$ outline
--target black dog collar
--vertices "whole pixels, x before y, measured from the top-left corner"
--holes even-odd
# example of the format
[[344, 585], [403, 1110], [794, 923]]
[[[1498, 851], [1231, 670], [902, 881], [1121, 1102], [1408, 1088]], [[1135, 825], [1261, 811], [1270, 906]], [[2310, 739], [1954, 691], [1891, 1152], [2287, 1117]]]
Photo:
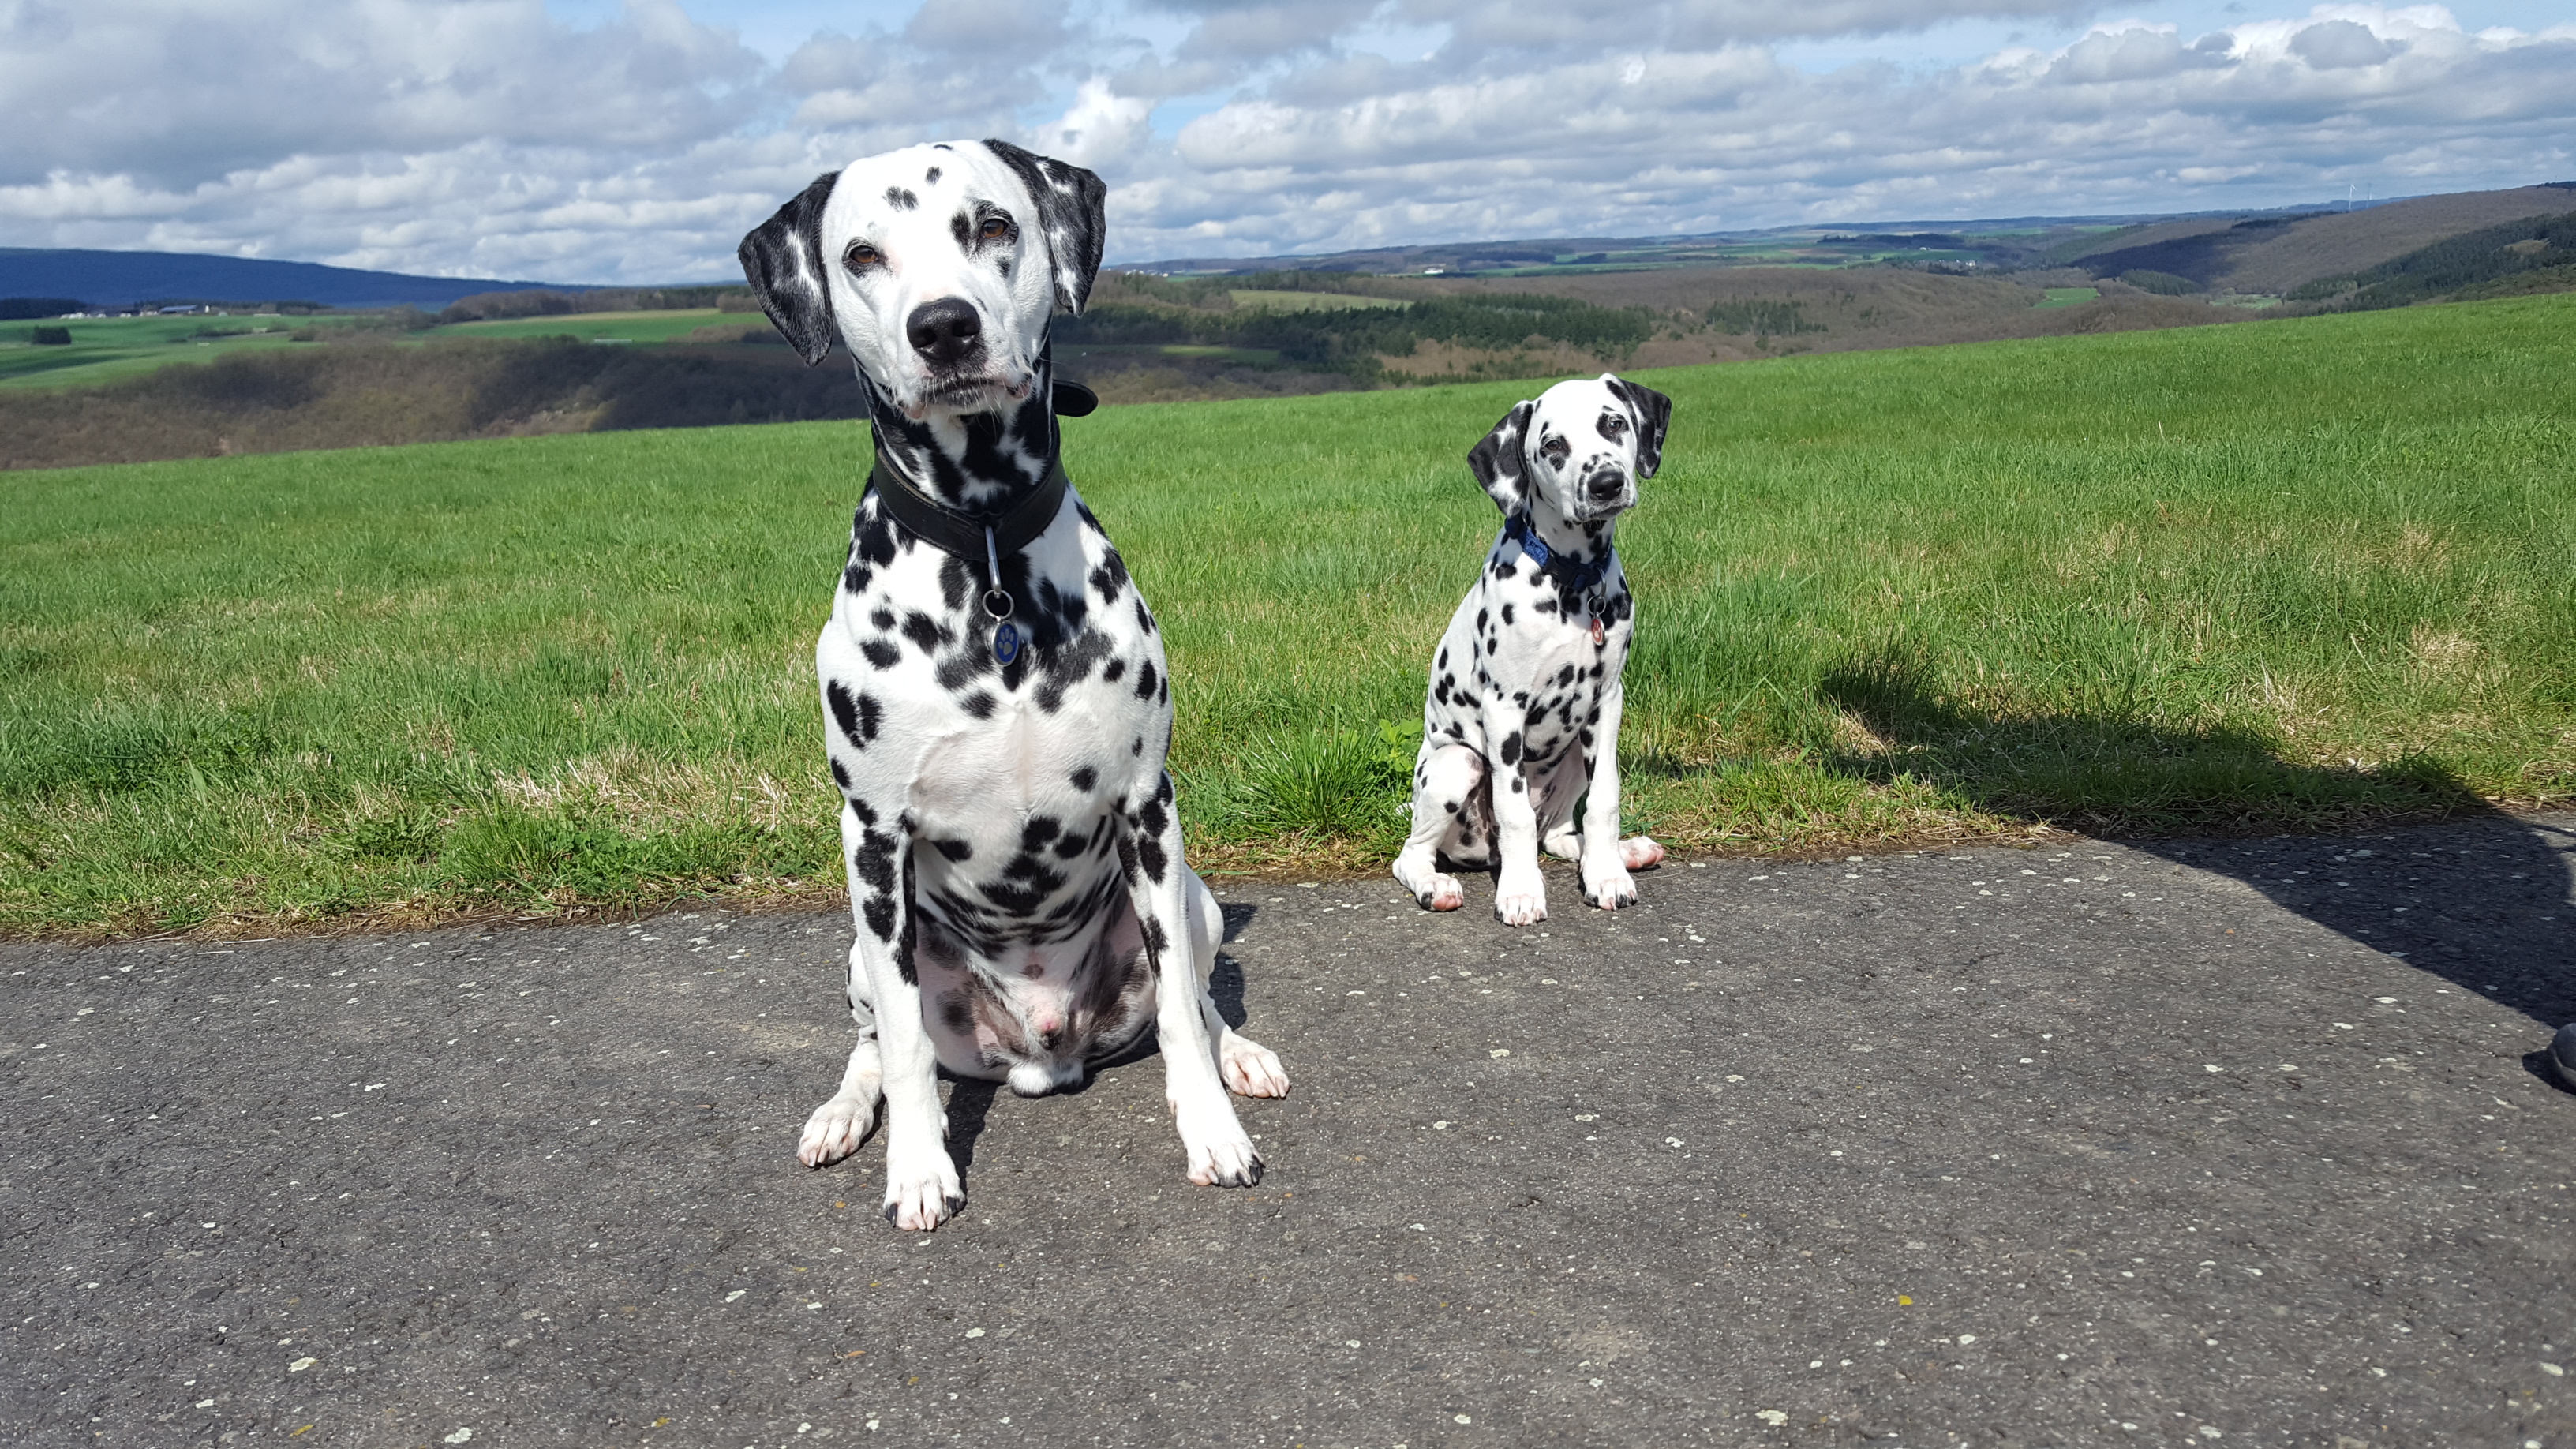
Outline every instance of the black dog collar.
[[996, 661], [1006, 665], [1018, 656], [1023, 641], [1018, 627], [1010, 621], [1016, 602], [1001, 585], [998, 556], [1002, 550], [1018, 552], [1045, 532], [1059, 512], [1070, 482], [1059, 459], [1052, 461], [1041, 485], [1001, 515], [981, 523], [926, 496], [879, 449], [868, 485], [879, 496], [880, 504], [898, 525], [935, 547], [972, 565], [980, 555], [987, 568], [988, 588], [981, 602], [986, 613], [997, 622], [991, 647]]

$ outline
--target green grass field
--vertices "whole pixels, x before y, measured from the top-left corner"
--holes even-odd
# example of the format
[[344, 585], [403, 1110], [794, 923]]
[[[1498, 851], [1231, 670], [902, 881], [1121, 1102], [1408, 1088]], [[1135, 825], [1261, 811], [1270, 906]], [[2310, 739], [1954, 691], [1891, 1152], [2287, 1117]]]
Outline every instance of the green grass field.
[[2033, 306], [2035, 310], [2069, 307], [2094, 300], [2100, 296], [2099, 289], [2090, 287], [2053, 287], [2044, 289], [2044, 299]]
[[[1632, 823], [1694, 848], [1798, 851], [2058, 828], [2144, 830], [2327, 826], [2576, 790], [2576, 296], [2214, 327], [1813, 357], [1643, 375], [1677, 400], [1666, 466], [1620, 537], [1642, 604], [1625, 745]], [[858, 424], [554, 437], [9, 475], [0, 521], [0, 930], [18, 933], [235, 929], [838, 889], [810, 660], [868, 451]], [[1174, 760], [1195, 859], [1204, 867], [1379, 868], [1396, 835], [1428, 653], [1498, 524], [1462, 455], [1529, 385], [1503, 384], [1113, 409], [1067, 424], [1069, 466], [1168, 626], [1179, 720]]]
[[[721, 319], [717, 308], [616, 312], [531, 317], [460, 323], [434, 328], [420, 336], [530, 337], [569, 336], [596, 342], [653, 343], [675, 340]], [[761, 325], [762, 319], [756, 314], [738, 316], [745, 326]]]
[[[301, 327], [349, 325], [350, 319], [273, 316], [148, 316], [128, 318], [82, 319], [50, 323], [0, 323], [0, 387], [55, 388], [92, 385], [152, 371], [175, 362], [205, 362], [240, 350], [290, 345], [289, 333]], [[24, 341], [35, 325], [60, 325], [72, 334], [71, 345], [33, 346]]]

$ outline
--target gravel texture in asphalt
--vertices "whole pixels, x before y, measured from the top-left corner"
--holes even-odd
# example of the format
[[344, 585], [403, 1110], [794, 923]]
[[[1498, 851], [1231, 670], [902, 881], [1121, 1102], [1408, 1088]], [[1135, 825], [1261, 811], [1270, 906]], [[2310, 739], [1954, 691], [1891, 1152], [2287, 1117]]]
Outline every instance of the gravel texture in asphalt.
[[1516, 933], [1483, 909], [1426, 916], [1386, 881], [1219, 885], [1232, 931], [1218, 996], [1296, 1077], [1289, 1100], [1241, 1104], [1270, 1170], [1249, 1192], [1190, 1188], [1150, 1056], [1048, 1100], [955, 1084], [950, 1117], [970, 1202], [954, 1225], [907, 1237], [880, 1220], [882, 1142], [820, 1172], [793, 1163], [798, 1126], [833, 1087], [849, 1038], [839, 995], [847, 918], [698, 912], [618, 924], [275, 942], [0, 947], [1, 1210], [9, 1226], [0, 1434], [8, 1444], [789, 1445], [810, 1443], [1428, 1445], [1721, 1443], [2576, 1445], [2576, 1096], [2547, 1080], [2540, 1049], [2576, 1007], [2575, 817], [2484, 817], [2362, 836], [1983, 849], [1789, 865], [1674, 859], [1615, 917], [1574, 907]]

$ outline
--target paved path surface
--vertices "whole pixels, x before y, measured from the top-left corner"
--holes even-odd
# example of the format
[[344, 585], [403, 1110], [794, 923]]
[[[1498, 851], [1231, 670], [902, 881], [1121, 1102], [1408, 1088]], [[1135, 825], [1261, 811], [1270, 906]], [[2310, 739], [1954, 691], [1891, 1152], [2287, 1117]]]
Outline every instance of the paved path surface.
[[1783, 867], [1679, 863], [1642, 879], [1644, 904], [1616, 917], [1566, 911], [1538, 932], [1415, 912], [1383, 881], [1235, 890], [1222, 992], [1299, 1079], [1291, 1100], [1246, 1106], [1272, 1167], [1258, 1191], [1188, 1188], [1150, 1059], [1048, 1101], [955, 1090], [970, 1208], [936, 1236], [902, 1237], [876, 1216], [882, 1148], [820, 1173], [792, 1165], [796, 1127], [832, 1084], [846, 1040], [835, 988], [846, 920], [700, 913], [627, 926], [433, 933], [389, 940], [0, 949], [0, 1201], [11, 1249], [0, 1291], [0, 1439], [12, 1444], [779, 1445], [818, 1443], [1403, 1445], [1765, 1443], [2575, 1445], [2576, 1101], [2538, 1074], [2547, 1028], [2576, 1012], [2571, 818], [2472, 821], [2364, 837], [1950, 853]]

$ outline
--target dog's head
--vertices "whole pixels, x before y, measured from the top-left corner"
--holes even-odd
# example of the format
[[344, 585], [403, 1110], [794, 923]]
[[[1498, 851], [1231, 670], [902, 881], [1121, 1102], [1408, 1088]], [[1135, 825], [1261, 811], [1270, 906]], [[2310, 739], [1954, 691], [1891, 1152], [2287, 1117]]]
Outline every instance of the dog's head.
[[1469, 454], [1470, 468], [1506, 515], [1549, 513], [1577, 524], [1610, 518], [1637, 503], [1639, 482], [1657, 472], [1670, 413], [1669, 397], [1606, 372], [1597, 379], [1575, 379], [1555, 384], [1537, 399], [1518, 403]]
[[921, 145], [862, 159], [819, 179], [743, 240], [737, 255], [770, 320], [811, 365], [842, 341], [889, 400], [916, 422], [933, 413], [964, 414], [1008, 409], [1028, 398], [1052, 314], [1080, 312], [1099, 268], [1105, 231], [1105, 186], [1093, 172], [991, 140]]

